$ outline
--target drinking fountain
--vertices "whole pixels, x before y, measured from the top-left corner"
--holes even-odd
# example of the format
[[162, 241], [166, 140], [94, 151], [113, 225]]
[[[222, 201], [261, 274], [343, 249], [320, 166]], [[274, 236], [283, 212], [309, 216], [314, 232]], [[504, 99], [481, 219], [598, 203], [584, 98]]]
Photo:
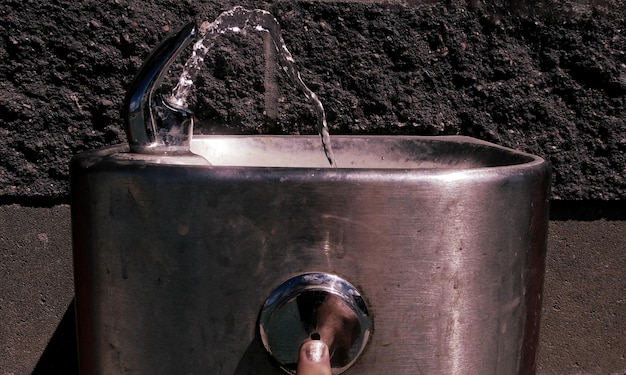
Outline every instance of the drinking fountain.
[[80, 373], [85, 374], [273, 374], [294, 373], [299, 347], [305, 340], [320, 339], [330, 345], [333, 374], [533, 374], [535, 367], [548, 220], [549, 164], [539, 157], [472, 138], [460, 136], [332, 136], [335, 167], [331, 168], [317, 136], [235, 135], [192, 136], [193, 115], [160, 92], [160, 82], [171, 60], [196, 36], [197, 28], [190, 24], [168, 38], [150, 56], [129, 90], [124, 107], [129, 144], [83, 152], [71, 160], [71, 199]]

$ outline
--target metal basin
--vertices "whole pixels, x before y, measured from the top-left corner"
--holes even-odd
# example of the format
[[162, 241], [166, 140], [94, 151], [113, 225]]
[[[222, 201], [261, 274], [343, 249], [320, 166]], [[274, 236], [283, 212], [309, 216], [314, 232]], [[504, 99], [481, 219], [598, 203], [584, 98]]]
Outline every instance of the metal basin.
[[291, 277], [314, 272], [338, 275], [357, 287], [367, 305], [372, 324], [368, 344], [346, 373], [361, 374], [526, 374], [534, 372], [545, 255], [550, 167], [541, 158], [466, 137], [350, 136], [332, 138], [338, 168], [329, 168], [316, 136], [212, 136], [192, 138], [191, 150], [205, 157], [130, 154], [126, 145], [79, 154], [71, 163], [72, 207], [77, 313], [82, 374], [283, 374], [267, 353], [259, 329], [259, 315], [272, 291]]

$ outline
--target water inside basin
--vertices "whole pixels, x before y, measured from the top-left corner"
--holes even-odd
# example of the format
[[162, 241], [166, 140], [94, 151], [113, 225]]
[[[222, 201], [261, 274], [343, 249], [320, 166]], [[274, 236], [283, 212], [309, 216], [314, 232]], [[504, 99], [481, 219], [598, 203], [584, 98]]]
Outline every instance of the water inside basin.
[[[468, 137], [458, 136], [419, 137], [414, 136], [333, 136], [332, 140], [338, 168], [407, 169], [461, 169], [505, 166], [526, 164], [540, 159], [534, 156]], [[329, 164], [321, 148], [319, 136], [197, 136], [192, 139], [191, 151], [202, 156], [215, 166], [266, 167], [327, 168]]]

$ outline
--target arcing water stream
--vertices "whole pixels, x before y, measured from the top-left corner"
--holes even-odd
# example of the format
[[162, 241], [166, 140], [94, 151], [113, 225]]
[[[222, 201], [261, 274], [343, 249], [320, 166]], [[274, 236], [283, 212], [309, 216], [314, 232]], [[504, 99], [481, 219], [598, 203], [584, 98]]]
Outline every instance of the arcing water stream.
[[250, 10], [237, 6], [221, 14], [212, 22], [203, 22], [199, 29], [199, 40], [194, 44], [191, 57], [187, 60], [180, 78], [174, 89], [170, 99], [172, 103], [179, 107], [186, 107], [188, 97], [195, 79], [202, 68], [205, 56], [212, 48], [215, 42], [215, 38], [221, 34], [230, 33], [243, 33], [249, 30], [269, 33], [275, 47], [280, 65], [292, 82], [301, 89], [313, 107], [317, 118], [317, 126], [325, 154], [331, 166], [336, 167], [334, 155], [332, 150], [325, 112], [322, 104], [316, 94], [307, 87], [295, 66], [295, 62], [282, 37], [279, 23], [271, 13], [258, 9]]

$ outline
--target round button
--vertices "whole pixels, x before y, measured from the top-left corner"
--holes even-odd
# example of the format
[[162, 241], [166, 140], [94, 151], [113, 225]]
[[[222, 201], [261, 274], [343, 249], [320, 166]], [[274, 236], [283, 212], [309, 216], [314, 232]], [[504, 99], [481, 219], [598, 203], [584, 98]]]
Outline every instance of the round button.
[[332, 374], [340, 374], [349, 368], [363, 351], [371, 334], [372, 322], [365, 302], [358, 290], [351, 284], [338, 276], [324, 273], [308, 273], [291, 278], [276, 288], [266, 300], [261, 313], [259, 322], [260, 336], [267, 351], [287, 373], [295, 373], [300, 345], [307, 340], [322, 340], [330, 347]]

